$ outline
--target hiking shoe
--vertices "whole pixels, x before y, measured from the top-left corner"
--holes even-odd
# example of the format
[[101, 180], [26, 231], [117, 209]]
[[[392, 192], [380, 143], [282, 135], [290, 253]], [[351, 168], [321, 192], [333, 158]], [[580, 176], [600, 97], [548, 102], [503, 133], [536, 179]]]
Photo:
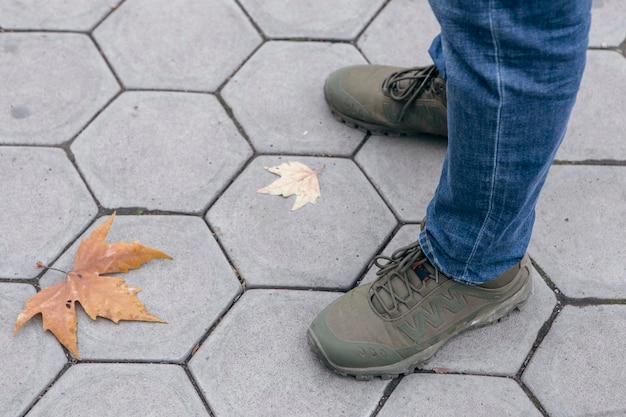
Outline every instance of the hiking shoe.
[[310, 347], [324, 364], [339, 374], [354, 376], [358, 379], [370, 379], [375, 376], [386, 379], [413, 372], [418, 366], [430, 358], [451, 338], [462, 331], [498, 321], [514, 309], [521, 309], [531, 294], [532, 287], [530, 259], [526, 255], [522, 261], [492, 281], [476, 286], [465, 285], [452, 280], [436, 270], [424, 256], [418, 242], [397, 250], [391, 257], [379, 256], [372, 261], [379, 267], [378, 278], [375, 282], [355, 288], [326, 307], [315, 319], [308, 330], [307, 336]]
[[332, 112], [337, 119], [353, 127], [376, 134], [415, 135], [423, 132], [447, 137], [447, 112], [446, 85], [435, 66], [416, 68], [405, 68], [371, 65], [360, 65], [342, 68], [330, 74], [325, 83], [325, 98]]

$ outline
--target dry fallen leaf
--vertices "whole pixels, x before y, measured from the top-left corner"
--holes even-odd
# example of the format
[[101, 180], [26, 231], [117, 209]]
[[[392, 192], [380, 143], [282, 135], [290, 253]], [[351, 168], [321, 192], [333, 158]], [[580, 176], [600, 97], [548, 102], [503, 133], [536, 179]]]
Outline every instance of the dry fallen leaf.
[[122, 320], [130, 320], [160, 322], [164, 320], [149, 313], [135, 295], [142, 289], [128, 286], [122, 278], [102, 276], [102, 274], [126, 272], [131, 269], [139, 268], [142, 264], [152, 259], [161, 258], [172, 259], [169, 255], [155, 249], [142, 245], [138, 242], [117, 242], [109, 244], [104, 241], [115, 217], [115, 213], [106, 222], [94, 229], [90, 236], [82, 240], [75, 257], [73, 270], [68, 273], [64, 281], [43, 289], [28, 300], [18, 317], [14, 329], [14, 335], [28, 320], [41, 312], [44, 331], [50, 330], [55, 336], [71, 353], [74, 357], [79, 358], [76, 334], [77, 324], [75, 303], [79, 303], [93, 321], [99, 316], [107, 318], [116, 323]]
[[272, 167], [264, 167], [269, 171], [278, 175], [281, 177], [269, 185], [258, 190], [259, 193], [274, 195], [281, 195], [285, 197], [296, 195], [296, 200], [291, 210], [294, 211], [302, 207], [307, 203], [314, 204], [320, 195], [320, 188], [317, 173], [323, 169], [324, 165], [315, 170], [310, 169], [309, 167], [297, 161], [283, 163], [283, 164]]

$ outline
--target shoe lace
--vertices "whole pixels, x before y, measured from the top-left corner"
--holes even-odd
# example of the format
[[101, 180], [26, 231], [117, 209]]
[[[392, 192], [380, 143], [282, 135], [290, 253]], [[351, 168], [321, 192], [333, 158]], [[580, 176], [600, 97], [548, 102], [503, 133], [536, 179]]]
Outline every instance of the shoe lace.
[[[378, 280], [371, 286], [371, 293], [372, 301], [377, 300], [373, 304], [382, 307], [376, 309], [387, 317], [396, 316], [401, 304], [410, 309], [415, 302], [415, 295], [433, 275], [423, 266], [429, 261], [424, 255], [419, 243], [415, 243], [396, 250], [390, 257], [382, 255], [375, 257], [370, 265], [374, 264], [379, 268], [377, 272]], [[433, 267], [435, 283], [439, 283], [439, 271]], [[416, 273], [409, 275], [408, 270], [412, 270]], [[419, 283], [414, 282], [417, 275]], [[400, 290], [404, 295], [399, 294]]]
[[[435, 65], [424, 67], [412, 68], [390, 74], [382, 83], [382, 88], [387, 91], [390, 97], [395, 100], [402, 101], [407, 100], [402, 108], [397, 121], [402, 120], [409, 106], [426, 90], [433, 85], [432, 81], [439, 73]], [[433, 93], [438, 95], [442, 92], [434, 88]]]

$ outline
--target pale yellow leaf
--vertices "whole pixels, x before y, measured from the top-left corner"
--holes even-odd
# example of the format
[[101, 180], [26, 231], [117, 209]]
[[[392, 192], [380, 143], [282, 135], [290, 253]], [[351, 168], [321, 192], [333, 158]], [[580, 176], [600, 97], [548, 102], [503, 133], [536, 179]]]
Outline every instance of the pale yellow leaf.
[[308, 203], [314, 204], [320, 195], [320, 188], [317, 173], [323, 168], [323, 164], [318, 170], [313, 170], [307, 166], [297, 161], [291, 161], [272, 167], [264, 167], [269, 171], [278, 175], [281, 177], [269, 185], [258, 190], [259, 193], [274, 195], [281, 195], [285, 197], [296, 195], [296, 200], [291, 210], [294, 211], [302, 207]]

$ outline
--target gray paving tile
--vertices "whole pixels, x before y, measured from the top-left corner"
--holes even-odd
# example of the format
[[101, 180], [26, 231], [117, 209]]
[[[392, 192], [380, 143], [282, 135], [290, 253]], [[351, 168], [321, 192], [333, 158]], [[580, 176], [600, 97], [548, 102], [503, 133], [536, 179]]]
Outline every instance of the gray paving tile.
[[613, 51], [588, 51], [587, 55], [588, 59], [577, 101], [572, 113], [565, 139], [557, 155], [558, 160], [576, 161], [587, 160], [600, 160], [605, 159], [626, 161], [626, 147], [624, 145], [623, 117], [626, 106], [626, 97], [623, 93], [623, 87], [626, 83], [626, 58]]
[[5, 29], [36, 29], [85, 31], [89, 30], [113, 8], [122, 0], [52, 0], [41, 2], [33, 0], [16, 1], [10, 0], [0, 0], [0, 25]]
[[43, 332], [40, 318], [35, 318], [21, 328], [17, 335], [13, 336], [12, 332], [14, 324], [27, 299], [36, 293], [31, 285], [11, 283], [0, 283], [0, 345], [0, 355], [2, 362], [0, 369], [0, 417], [14, 417], [20, 415], [34, 402], [37, 397], [53, 380], [62, 369], [67, 361], [62, 349], [52, 334]]
[[553, 166], [538, 204], [535, 228], [530, 248], [531, 256], [566, 296], [577, 297], [626, 298], [626, 249], [623, 243], [626, 232], [626, 207], [624, 203], [626, 196], [626, 168], [601, 166]]
[[129, 207], [187, 212], [200, 212], [222, 190], [252, 154], [250, 147], [237, 130], [215, 97], [210, 95], [158, 92], [129, 92], [121, 95], [80, 135], [71, 147], [78, 165], [101, 204], [108, 208]]
[[118, 91], [119, 87], [91, 40], [85, 35], [61, 33], [0, 33], [0, 77], [3, 81], [3, 91], [0, 97], [0, 108], [4, 109], [0, 114], [0, 143], [17, 144], [59, 144], [72, 138]]
[[[263, 156], [255, 159], [228, 189], [208, 212], [207, 219], [242, 277], [252, 286], [282, 286], [349, 287], [358, 277], [380, 244], [396, 225], [395, 219], [354, 163], [348, 160], [336, 158], [290, 157]], [[308, 205], [296, 211], [290, 211], [295, 197], [285, 198], [257, 193], [257, 190], [271, 183], [279, 177], [263, 169], [296, 159], [314, 170], [324, 163], [325, 167], [318, 175], [322, 195], [315, 205]]]
[[[142, 288], [138, 296], [151, 313], [167, 320], [167, 324], [135, 322], [121, 322], [117, 324], [102, 318], [92, 322], [81, 310], [78, 314], [78, 346], [82, 359], [177, 361], [182, 361], [204, 334], [223, 313], [242, 288], [205, 223], [199, 218], [184, 216], [117, 216], [107, 238], [107, 242], [139, 240], [142, 244], [162, 250], [172, 256], [173, 260], [154, 260], [135, 270], [117, 276], [124, 278], [129, 285]], [[54, 266], [62, 269], [70, 269], [78, 245], [74, 245]], [[41, 280], [41, 286], [46, 287], [64, 279], [64, 275], [50, 270]]]
[[250, 290], [243, 295], [226, 317], [216, 328], [190, 362], [190, 370], [217, 417], [240, 416], [355, 416], [371, 416], [388, 382], [380, 380], [363, 383], [354, 379], [339, 377], [321, 365], [309, 350], [306, 340], [306, 329], [317, 313], [339, 295], [335, 293], [304, 291], [264, 290]]
[[[551, 315], [556, 303], [556, 297], [542, 279], [537, 271], [533, 271], [533, 294], [522, 312], [513, 312], [504, 320], [496, 324], [462, 333], [451, 340], [427, 363], [422, 366], [423, 369], [434, 370], [441, 373], [448, 372], [477, 373], [496, 375], [515, 375], [521, 366], [537, 337], [539, 330]], [[417, 238], [420, 229], [420, 225], [407, 225], [402, 227], [381, 253], [390, 256], [394, 250], [414, 242]], [[376, 279], [377, 268], [373, 267], [365, 276], [363, 283], [369, 283]]]
[[623, 394], [626, 390], [626, 363], [624, 359], [623, 341], [626, 337], [626, 305], [605, 305], [604, 306], [572, 307], [566, 306], [560, 314], [529, 364], [522, 378], [552, 417], [601, 416], [619, 416], [626, 415], [626, 398]]
[[314, 2], [286, 2], [278, 0], [242, 0], [241, 3], [267, 37], [274, 38], [278, 37], [350, 39], [354, 39], [385, 1], [382, 0], [347, 0], [340, 2], [329, 0], [318, 0]]
[[174, 2], [166, 0], [137, 0], [124, 3], [94, 31], [94, 36], [124, 84], [127, 88], [147, 88], [215, 91], [227, 78], [261, 42], [261, 38], [233, 0], [217, 0], [208, 2], [200, 0], [181, 0]]
[[444, 375], [414, 374], [404, 378], [390, 396], [377, 417], [417, 416], [424, 417], [442, 417], [463, 415], [465, 417], [505, 416], [516, 417], [538, 417], [542, 415], [536, 408], [515, 381], [507, 378], [461, 375]]
[[626, 16], [626, 4], [621, 0], [593, 0], [592, 7], [592, 20], [589, 44], [596, 47], [614, 47], [620, 45], [626, 38], [626, 19], [623, 18]]
[[30, 147], [0, 147], [0, 208], [2, 215], [0, 222], [0, 278], [32, 278], [42, 272], [36, 268], [36, 261], [41, 261], [49, 264], [93, 219], [97, 212], [97, 208], [80, 177], [62, 150]]
[[330, 72], [345, 66], [366, 63], [354, 46], [344, 44], [276, 41], [265, 43], [224, 88], [222, 94], [258, 151], [269, 153], [307, 153], [350, 155], [362, 141], [364, 134], [337, 122], [332, 116], [324, 100], [323, 89], [324, 81]]
[[28, 413], [28, 417], [88, 417], [147, 416], [197, 417], [209, 415], [182, 368], [176, 365], [132, 364], [78, 364], [71, 367], [33, 409]]
[[399, 138], [375, 136], [371, 137], [359, 151], [356, 157], [356, 162], [360, 165], [368, 176], [402, 221], [419, 222], [425, 216], [427, 206], [433, 195], [438, 184], [447, 144], [446, 140], [440, 137], [424, 135], [418, 138]]
[[376, 64], [412, 67], [433, 64], [428, 51], [434, 37], [439, 33], [440, 27], [431, 9], [427, 0], [391, 0], [360, 37], [357, 44], [371, 63]]

